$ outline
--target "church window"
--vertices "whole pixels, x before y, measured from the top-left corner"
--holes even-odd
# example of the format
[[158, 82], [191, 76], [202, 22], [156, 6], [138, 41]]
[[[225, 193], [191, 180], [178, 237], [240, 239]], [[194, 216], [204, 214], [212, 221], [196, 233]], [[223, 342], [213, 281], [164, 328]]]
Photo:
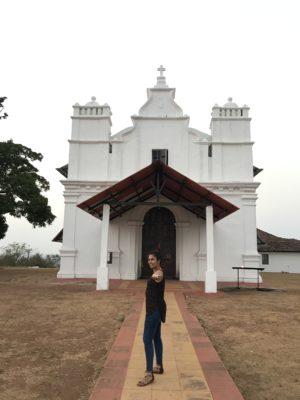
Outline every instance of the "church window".
[[166, 149], [153, 149], [152, 152], [152, 162], [158, 161], [158, 160], [168, 165], [168, 150]]
[[208, 147], [208, 157], [212, 157], [212, 146], [211, 143]]
[[269, 254], [262, 254], [262, 264], [265, 265], [269, 265]]
[[109, 152], [111, 155], [112, 151], [112, 143], [109, 143]]

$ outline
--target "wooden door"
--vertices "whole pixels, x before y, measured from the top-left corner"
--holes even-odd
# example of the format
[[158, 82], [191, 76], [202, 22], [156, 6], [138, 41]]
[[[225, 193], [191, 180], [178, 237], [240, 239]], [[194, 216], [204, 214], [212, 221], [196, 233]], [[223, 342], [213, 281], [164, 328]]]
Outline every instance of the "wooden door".
[[175, 219], [173, 213], [165, 207], [154, 207], [145, 214], [142, 235], [142, 266], [141, 277], [146, 278], [150, 276], [151, 272], [150, 268], [148, 267], [147, 256], [149, 251], [156, 249], [160, 251], [161, 257], [161, 263], [166, 278], [171, 279], [176, 278], [176, 236]]

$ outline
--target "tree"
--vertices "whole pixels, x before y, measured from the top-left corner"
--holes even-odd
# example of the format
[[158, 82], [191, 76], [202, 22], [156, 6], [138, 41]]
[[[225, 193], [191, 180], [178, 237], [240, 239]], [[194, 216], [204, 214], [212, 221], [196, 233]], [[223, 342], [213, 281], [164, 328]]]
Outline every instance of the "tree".
[[10, 265], [14, 266], [18, 264], [22, 259], [26, 261], [30, 258], [30, 254], [33, 250], [30, 246], [25, 243], [20, 243], [14, 242], [0, 249], [2, 249], [1, 260], [6, 265]]
[[41, 253], [37, 252], [34, 253], [34, 251], [29, 245], [25, 243], [21, 243], [13, 242], [1, 248], [0, 259], [0, 265], [5, 266], [38, 266], [41, 268], [58, 267], [60, 263], [60, 256], [57, 254], [52, 254], [42, 255]]
[[42, 192], [49, 190], [49, 184], [47, 180], [38, 174], [38, 169], [30, 162], [41, 161], [43, 157], [42, 154], [34, 152], [31, 149], [20, 144], [16, 144], [11, 140], [4, 142], [0, 142], [0, 239], [4, 238], [8, 227], [6, 220], [5, 213], [15, 217], [24, 217], [35, 227], [42, 227], [52, 223], [55, 218], [48, 203], [48, 199], [42, 195]]
[[3, 102], [4, 104], [4, 101], [8, 98], [6, 97], [0, 97], [0, 119], [5, 119], [9, 116], [8, 115], [6, 112], [2, 113], [4, 109]]

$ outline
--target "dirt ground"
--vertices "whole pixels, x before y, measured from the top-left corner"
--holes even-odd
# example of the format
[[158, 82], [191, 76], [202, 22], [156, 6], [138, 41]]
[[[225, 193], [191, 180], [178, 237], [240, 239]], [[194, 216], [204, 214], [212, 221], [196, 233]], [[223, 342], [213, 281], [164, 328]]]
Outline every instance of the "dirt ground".
[[283, 288], [287, 291], [259, 291], [247, 289], [225, 291], [222, 298], [191, 297], [187, 299], [190, 311], [198, 317], [232, 377], [246, 400], [300, 400], [300, 274], [262, 273], [264, 281], [270, 288]]
[[[120, 295], [95, 292], [95, 284], [87, 282], [68, 283], [56, 282], [56, 269], [35, 270], [31, 269], [0, 268], [0, 400], [87, 400], [121, 324], [130, 309], [131, 298], [128, 294]], [[287, 290], [263, 292], [253, 289], [229, 290], [223, 292], [223, 297], [212, 298], [187, 296], [187, 301], [191, 310], [199, 319], [246, 400], [300, 400], [300, 274], [277, 274], [265, 273], [262, 278], [269, 287]]]
[[69, 284], [58, 283], [55, 279], [57, 269], [32, 269], [0, 268], [0, 400], [7, 400], [87, 400], [96, 379], [104, 363], [107, 352], [110, 348], [122, 322], [130, 307], [131, 296], [101, 295], [95, 291], [95, 284], [86, 282]]

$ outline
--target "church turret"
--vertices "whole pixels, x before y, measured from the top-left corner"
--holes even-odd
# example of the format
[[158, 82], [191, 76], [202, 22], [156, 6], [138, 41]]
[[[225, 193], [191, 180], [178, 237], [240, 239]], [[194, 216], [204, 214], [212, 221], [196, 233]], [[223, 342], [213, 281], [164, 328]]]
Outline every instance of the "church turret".
[[228, 140], [232, 141], [235, 140], [239, 141], [244, 140], [250, 140], [250, 124], [251, 118], [248, 117], [249, 112], [249, 108], [246, 104], [242, 107], [240, 107], [235, 103], [233, 102], [231, 96], [227, 103], [222, 107], [216, 104], [212, 110], [212, 114], [211, 127], [213, 140], [222, 140], [220, 141]]
[[110, 136], [111, 122], [111, 111], [108, 104], [100, 105], [96, 102], [96, 98], [92, 97], [90, 102], [83, 105], [76, 103], [73, 107], [74, 110], [72, 118], [72, 133], [71, 140], [69, 140], [70, 146], [69, 166], [68, 177], [71, 180], [97, 180], [106, 179], [107, 175]]
[[212, 164], [212, 180], [217, 181], [242, 181], [247, 182], [253, 180], [253, 172], [252, 149], [253, 142], [251, 142], [250, 129], [249, 107], [246, 105], [240, 107], [229, 98], [227, 103], [222, 107], [216, 104], [212, 110], [211, 128], [212, 144], [211, 150]]

